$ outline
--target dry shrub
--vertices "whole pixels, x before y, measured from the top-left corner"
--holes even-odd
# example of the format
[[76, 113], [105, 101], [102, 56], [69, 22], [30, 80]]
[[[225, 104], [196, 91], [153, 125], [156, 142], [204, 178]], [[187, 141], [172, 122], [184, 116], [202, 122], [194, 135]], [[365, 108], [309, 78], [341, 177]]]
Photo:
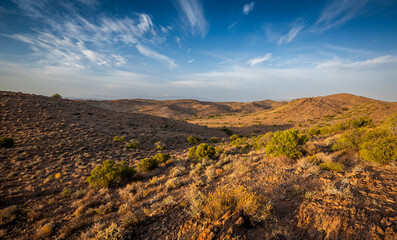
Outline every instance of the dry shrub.
[[239, 211], [244, 215], [252, 218], [257, 221], [260, 221], [265, 219], [269, 216], [270, 212], [270, 205], [263, 204], [264, 200], [254, 193], [249, 192], [245, 187], [241, 186], [223, 186], [210, 193], [204, 198], [203, 213], [208, 217], [214, 220], [216, 220], [223, 216], [227, 211], [235, 212]]
[[114, 223], [110, 223], [112, 224], [108, 227], [97, 232], [97, 233], [93, 239], [98, 240], [119, 240], [124, 239], [123, 233], [123, 229], [118, 226]]
[[53, 223], [46, 223], [46, 224], [38, 228], [36, 232], [36, 239], [43, 239], [47, 238], [52, 234], [53, 228]]

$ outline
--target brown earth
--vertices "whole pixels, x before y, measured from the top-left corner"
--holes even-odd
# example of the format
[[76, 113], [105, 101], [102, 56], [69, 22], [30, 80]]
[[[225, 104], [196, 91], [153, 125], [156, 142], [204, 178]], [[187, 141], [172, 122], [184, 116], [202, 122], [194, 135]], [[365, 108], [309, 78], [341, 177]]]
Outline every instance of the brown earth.
[[210, 102], [187, 99], [179, 100], [166, 100], [162, 101], [142, 99], [123, 99], [121, 100], [88, 100], [82, 101], [88, 104], [100, 108], [118, 112], [141, 113], [180, 120], [199, 118], [213, 117], [221, 115], [227, 115], [239, 113], [251, 113], [267, 109], [275, 108], [283, 105], [286, 102], [278, 102], [270, 100], [257, 101], [248, 103], [240, 102]]
[[[305, 146], [306, 155], [297, 161], [283, 157], [270, 158], [260, 151], [243, 152], [225, 142], [217, 144], [220, 151], [214, 160], [198, 163], [187, 158], [188, 144], [185, 139], [190, 135], [195, 135], [206, 141], [211, 137], [227, 137], [219, 130], [146, 114], [108, 110], [96, 107], [91, 103], [9, 92], [0, 92], [0, 137], [6, 136], [15, 138], [15, 146], [11, 148], [0, 148], [0, 239], [90, 239], [94, 237], [101, 239], [97, 234], [115, 223], [123, 232], [126, 239], [397, 239], [397, 164], [381, 166], [361, 161], [355, 152], [331, 152], [330, 147], [338, 135], [313, 137]], [[316, 98], [298, 99], [273, 110], [261, 110], [255, 113], [225, 116], [194, 121], [223, 120], [226, 126], [252, 134], [259, 129], [263, 132], [292, 127], [301, 122], [309, 126], [321, 123], [330, 123], [362, 115], [368, 115], [378, 123], [396, 112], [396, 104], [378, 101], [351, 95], [342, 94]], [[235, 185], [242, 186], [262, 197], [272, 206], [270, 217], [261, 222], [256, 222], [239, 212], [229, 212], [215, 222], [202, 214], [195, 216], [190, 215], [190, 196], [192, 191], [206, 193], [223, 185]], [[90, 188], [85, 180], [92, 169], [108, 159], [118, 162], [124, 160], [133, 167], [144, 157], [152, 156], [159, 152], [170, 152], [171, 159], [154, 170], [147, 172], [139, 172], [137, 177], [126, 186], [96, 190]], [[330, 161], [343, 163], [346, 167], [343, 173], [322, 170], [314, 163], [309, 160], [312, 155], [325, 162]], [[126, 149], [124, 144], [112, 141], [115, 135], [125, 136], [128, 141], [132, 139], [139, 140], [139, 149]], [[266, 119], [277, 119], [277, 126], [271, 125], [250, 126], [252, 118], [266, 115]], [[154, 150], [154, 144], [157, 140], [165, 144], [165, 150]], [[215, 177], [209, 168], [217, 168]], [[202, 186], [193, 188], [200, 180]], [[245, 125], [236, 124], [245, 121]], [[308, 119], [318, 122], [311, 123]]]

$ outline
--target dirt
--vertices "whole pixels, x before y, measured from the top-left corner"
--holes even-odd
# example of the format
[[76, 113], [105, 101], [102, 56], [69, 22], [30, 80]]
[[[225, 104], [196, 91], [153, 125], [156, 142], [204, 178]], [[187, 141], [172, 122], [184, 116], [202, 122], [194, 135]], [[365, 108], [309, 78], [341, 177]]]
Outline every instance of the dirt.
[[[2, 91], [0, 95], [0, 136], [13, 137], [16, 146], [9, 148], [0, 148], [0, 239], [89, 239], [115, 222], [127, 239], [397, 239], [397, 164], [379, 165], [361, 161], [355, 152], [330, 152], [330, 144], [337, 135], [313, 137], [306, 145], [306, 155], [297, 161], [284, 157], [270, 158], [262, 151], [253, 151], [244, 152], [229, 145], [226, 134], [217, 128], [205, 127], [172, 119], [137, 112], [143, 109], [137, 102], [134, 110], [112, 110], [112, 104], [98, 107], [102, 102], [95, 103]], [[200, 124], [206, 121], [226, 121], [233, 130], [252, 134], [291, 128], [300, 121], [310, 126], [308, 119], [323, 119], [335, 113], [331, 123], [350, 111], [346, 119], [368, 113], [378, 123], [395, 112], [395, 104], [344, 94], [324, 97], [299, 99], [272, 109], [263, 110], [264, 106], [252, 108], [253, 112], [208, 119], [196, 119]], [[212, 220], [202, 214], [195, 215], [191, 213], [190, 191], [199, 180], [203, 184], [194, 190], [206, 194], [226, 184], [242, 186], [261, 197], [272, 209], [269, 217], [261, 221], [256, 221], [240, 212], [226, 212], [219, 220]], [[155, 155], [160, 152], [171, 154], [171, 159], [154, 170], [147, 172], [139, 172], [135, 179], [126, 185], [115, 188], [91, 189], [86, 180], [92, 170], [105, 160], [124, 161], [134, 167], [141, 159]], [[216, 144], [222, 151], [198, 173], [193, 173], [198, 163], [187, 158], [187, 151], [192, 145], [186, 141], [186, 136], [194, 135], [207, 143], [211, 137], [227, 139]], [[322, 170], [308, 158], [315, 154], [324, 161], [343, 162], [346, 167], [343, 173]], [[268, 124], [252, 127], [249, 119], [266, 113], [266, 119], [279, 119], [278, 125]], [[113, 141], [116, 135], [125, 137], [127, 141], [134, 139], [140, 142], [138, 149], [127, 149], [123, 143]], [[253, 106], [249, 104], [221, 103], [231, 108], [244, 109], [240, 105]], [[217, 170], [216, 176], [210, 177], [206, 170], [213, 165]], [[156, 150], [154, 143], [160, 141], [166, 145], [164, 150]], [[174, 187], [168, 187], [170, 179], [177, 179], [179, 184]], [[190, 103], [177, 110], [189, 109]], [[237, 120], [241, 122], [246, 121], [243, 125], [234, 125]]]

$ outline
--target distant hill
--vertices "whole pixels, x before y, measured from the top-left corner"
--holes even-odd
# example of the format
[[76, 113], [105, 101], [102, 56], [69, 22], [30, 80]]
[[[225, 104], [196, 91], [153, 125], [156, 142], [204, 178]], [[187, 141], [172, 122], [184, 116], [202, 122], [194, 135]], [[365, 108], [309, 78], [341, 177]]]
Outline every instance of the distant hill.
[[187, 99], [177, 100], [165, 100], [161, 101], [157, 100], [141, 99], [123, 99], [121, 100], [87, 100], [81, 101], [93, 106], [98, 107], [103, 109], [110, 110], [117, 112], [127, 112], [142, 113], [169, 118], [181, 120], [186, 119], [212, 117], [222, 115], [241, 113], [251, 113], [263, 110], [280, 107], [287, 102], [280, 102], [269, 100], [258, 101], [246, 103], [244, 102], [210, 102]]
[[282, 128], [297, 127], [302, 127], [315, 126], [320, 124], [325, 125], [346, 119], [364, 116], [368, 116], [376, 122], [382, 121], [386, 118], [397, 112], [397, 102], [386, 102], [349, 94], [338, 94], [326, 96], [305, 98], [297, 99], [284, 104], [276, 108], [272, 109], [263, 110], [246, 114], [237, 113], [231, 116], [222, 116], [210, 119], [194, 119], [188, 122], [200, 125], [204, 125], [210, 127], [220, 127], [224, 126], [231, 127], [235, 129], [239, 129], [243, 128], [249, 132], [255, 131], [258, 132], [263, 132], [264, 126], [285, 126]]

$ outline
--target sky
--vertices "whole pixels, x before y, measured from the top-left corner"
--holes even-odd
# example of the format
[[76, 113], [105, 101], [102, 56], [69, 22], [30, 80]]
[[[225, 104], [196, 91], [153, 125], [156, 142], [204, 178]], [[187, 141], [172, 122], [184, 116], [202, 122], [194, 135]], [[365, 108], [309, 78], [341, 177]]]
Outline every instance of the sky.
[[282, 100], [342, 93], [348, 93], [388, 101], [397, 101], [397, 1], [393, 0], [264, 0], [260, 1], [220, 0], [120, 0], [116, 1], [104, 0], [1, 0], [0, 5], [0, 90], [17, 91], [50, 96], [55, 93], [70, 98], [93, 99], [141, 98], [158, 99], [173, 99], [188, 98], [213, 101], [253, 101], [267, 99]]

